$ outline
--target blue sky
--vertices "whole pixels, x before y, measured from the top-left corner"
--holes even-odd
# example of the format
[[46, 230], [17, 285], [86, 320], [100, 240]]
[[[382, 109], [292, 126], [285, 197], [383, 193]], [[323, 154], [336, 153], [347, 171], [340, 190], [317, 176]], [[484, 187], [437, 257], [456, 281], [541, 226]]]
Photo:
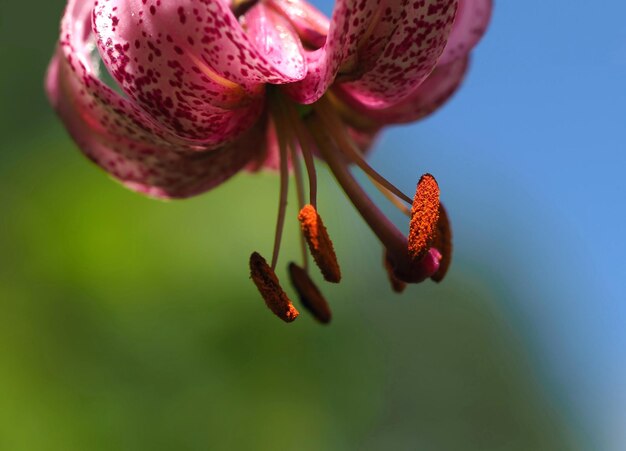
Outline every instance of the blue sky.
[[[497, 0], [492, 26], [474, 56], [471, 72], [461, 92], [440, 112], [426, 121], [386, 132], [374, 156], [374, 164], [410, 192], [417, 173], [429, 171], [438, 176], [454, 219], [458, 258], [476, 267], [477, 273], [486, 272], [516, 293], [503, 307], [532, 350], [533, 358], [545, 383], [553, 387], [556, 402], [571, 408], [575, 428], [578, 420], [601, 449], [621, 451], [626, 447], [626, 358], [626, 245], [622, 233], [626, 217], [625, 194], [624, 120], [626, 116], [626, 25], [626, 4], [613, 0], [599, 4], [580, 1], [522, 2]], [[332, 2], [326, 1], [323, 6], [328, 13]]]

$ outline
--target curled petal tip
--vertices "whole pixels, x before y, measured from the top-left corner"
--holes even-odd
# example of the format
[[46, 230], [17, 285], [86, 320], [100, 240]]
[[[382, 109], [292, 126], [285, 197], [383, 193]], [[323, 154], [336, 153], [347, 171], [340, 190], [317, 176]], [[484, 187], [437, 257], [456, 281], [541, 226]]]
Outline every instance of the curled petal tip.
[[459, 0], [459, 4], [454, 23], [445, 48], [439, 60], [439, 64], [446, 64], [458, 59], [466, 57], [469, 53], [477, 44], [483, 36], [491, 18], [493, 6], [493, 0]]

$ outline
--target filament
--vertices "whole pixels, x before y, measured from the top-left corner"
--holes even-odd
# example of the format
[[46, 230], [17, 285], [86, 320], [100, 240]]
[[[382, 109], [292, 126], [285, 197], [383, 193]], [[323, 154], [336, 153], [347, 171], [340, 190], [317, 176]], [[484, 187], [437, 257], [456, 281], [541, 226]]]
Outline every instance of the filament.
[[[295, 182], [298, 201], [298, 208], [301, 209], [305, 206], [303, 175], [299, 155], [294, 141], [292, 140], [290, 144], [290, 153], [292, 160], [292, 165], [295, 177]], [[303, 267], [305, 271], [308, 271], [308, 257], [306, 240], [303, 234], [299, 232], [300, 240], [300, 244], [303, 262]]]
[[370, 166], [365, 160], [341, 125], [340, 120], [328, 100], [323, 97], [313, 106], [318, 110], [320, 118], [329, 129], [339, 148], [348, 158], [351, 161], [358, 165], [369, 177], [401, 199], [411, 205], [413, 200], [387, 180]]
[[284, 102], [287, 111], [286, 112], [287, 119], [291, 124], [298, 140], [305, 164], [309, 181], [309, 203], [317, 209], [317, 179], [316, 170], [314, 162], [313, 154], [307, 134], [304, 129], [303, 125], [296, 110], [291, 102]]
[[400, 256], [407, 253], [407, 240], [375, 205], [354, 178], [348, 169], [343, 154], [331, 151], [330, 139], [317, 115], [309, 120], [309, 123], [313, 136], [318, 142], [318, 148], [339, 183], [361, 215], [388, 250], [394, 255]]
[[272, 257], [271, 268], [275, 270], [278, 258], [284, 226], [286, 212], [288, 191], [288, 154], [286, 138], [283, 132], [286, 128], [276, 114], [275, 119], [276, 134], [279, 142], [280, 168], [280, 190], [278, 212], [273, 252]]
[[397, 197], [392, 193], [375, 180], [370, 177], [370, 180], [375, 187], [399, 210], [405, 215], [410, 217], [411, 213], [410, 209]]

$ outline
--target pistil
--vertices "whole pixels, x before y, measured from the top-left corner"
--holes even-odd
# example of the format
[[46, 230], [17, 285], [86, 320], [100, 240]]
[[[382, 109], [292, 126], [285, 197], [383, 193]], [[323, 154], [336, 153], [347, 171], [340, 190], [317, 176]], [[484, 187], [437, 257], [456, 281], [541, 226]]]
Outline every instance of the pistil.
[[317, 144], [317, 147], [339, 184], [363, 218], [385, 247], [396, 277], [406, 282], [417, 283], [431, 276], [438, 269], [440, 253], [436, 252], [428, 252], [421, 261], [414, 261], [408, 254], [408, 240], [391, 222], [374, 203], [352, 175], [348, 167], [348, 163], [344, 154], [336, 151], [335, 138], [328, 133], [322, 120], [317, 114], [307, 117], [307, 124]]

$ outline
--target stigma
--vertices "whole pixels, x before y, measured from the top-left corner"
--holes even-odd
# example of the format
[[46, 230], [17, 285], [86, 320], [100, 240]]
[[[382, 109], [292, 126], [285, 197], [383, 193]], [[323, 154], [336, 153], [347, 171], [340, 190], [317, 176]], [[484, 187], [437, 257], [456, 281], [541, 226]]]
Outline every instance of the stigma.
[[[302, 261], [300, 265], [291, 262], [288, 267], [290, 281], [305, 309], [322, 324], [327, 324], [332, 316], [329, 304], [313, 281], [309, 259], [311, 255], [324, 281], [338, 284], [341, 279], [341, 268], [330, 235], [319, 212], [317, 192], [316, 158], [324, 162], [347, 197], [382, 245], [382, 265], [386, 270], [393, 292], [402, 293], [408, 285], [431, 279], [437, 282], [443, 280], [451, 261], [452, 237], [448, 216], [441, 202], [439, 185], [432, 174], [423, 174], [417, 183], [415, 195], [410, 198], [370, 166], [365, 160], [361, 150], [348, 131], [329, 94], [303, 109], [275, 88], [268, 91], [268, 109], [277, 142], [280, 177], [278, 209], [271, 264], [255, 251], [250, 258], [251, 277], [270, 310], [286, 322], [293, 322], [299, 314], [281, 285], [275, 272], [278, 264], [283, 231], [287, 215], [287, 203], [290, 175], [294, 175], [298, 201], [297, 218], [301, 234]], [[408, 217], [408, 233], [401, 232], [373, 201], [351, 172], [354, 166], [360, 168], [391, 203]]]

